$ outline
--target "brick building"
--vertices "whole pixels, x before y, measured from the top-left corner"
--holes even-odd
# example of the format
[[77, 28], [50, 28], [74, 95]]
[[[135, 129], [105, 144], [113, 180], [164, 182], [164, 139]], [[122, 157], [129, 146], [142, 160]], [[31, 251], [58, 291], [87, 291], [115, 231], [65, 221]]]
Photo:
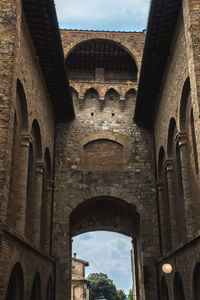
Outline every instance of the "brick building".
[[[0, 299], [7, 300], [71, 299], [71, 242], [73, 236], [93, 230], [108, 230], [122, 233], [133, 238], [134, 283], [137, 300], [168, 300], [196, 300], [200, 298], [199, 214], [200, 210], [199, 171], [200, 149], [199, 113], [200, 97], [200, 16], [200, 0], [152, 0], [147, 30], [143, 32], [119, 32], [59, 30], [53, 0], [1, 0], [0, 5], [0, 214]], [[163, 263], [172, 264], [172, 272], [166, 275], [162, 270]]]
[[71, 293], [71, 300], [89, 300], [89, 285], [88, 281], [85, 277], [85, 267], [89, 266], [89, 263], [76, 257], [76, 253], [74, 253], [74, 255], [72, 258], [72, 274]]

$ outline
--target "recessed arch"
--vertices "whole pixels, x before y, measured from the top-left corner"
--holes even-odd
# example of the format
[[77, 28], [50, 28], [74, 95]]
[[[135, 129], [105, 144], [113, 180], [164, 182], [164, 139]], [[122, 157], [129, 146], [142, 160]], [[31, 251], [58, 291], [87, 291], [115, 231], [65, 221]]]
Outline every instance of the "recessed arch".
[[24, 277], [22, 268], [20, 263], [16, 263], [12, 270], [9, 281], [7, 290], [6, 299], [7, 300], [23, 300], [24, 298]]
[[92, 88], [89, 88], [85, 91], [84, 96], [84, 98], [88, 96], [92, 97], [90, 98], [95, 98], [95, 97], [99, 98], [99, 94], [97, 90], [95, 88], [91, 87]]
[[200, 263], [197, 263], [194, 270], [193, 275], [193, 299], [196, 300], [200, 300]]
[[32, 286], [31, 292], [31, 296], [30, 300], [41, 300], [41, 281], [39, 272], [38, 271], [35, 275]]
[[178, 272], [176, 272], [174, 278], [174, 300], [185, 300], [185, 298], [183, 286], [181, 278]]
[[174, 139], [177, 132], [176, 126], [176, 122], [174, 118], [171, 118], [170, 120], [168, 132], [167, 148], [167, 150], [168, 156], [172, 156], [173, 151]]
[[111, 87], [106, 91], [105, 96], [105, 100], [112, 100], [119, 99], [120, 96], [119, 93], [115, 88]]
[[21, 129], [21, 130], [26, 131], [28, 131], [28, 114], [27, 103], [24, 89], [23, 85], [19, 79], [17, 79], [16, 96], [16, 104], [17, 118], [17, 122], [20, 117]]
[[187, 125], [186, 126], [187, 118], [188, 112], [187, 114], [188, 109], [188, 105], [190, 101], [190, 81], [189, 77], [185, 80], [184, 85], [182, 91], [181, 97], [180, 108], [180, 130], [185, 132]]
[[118, 43], [114, 41], [107, 39], [88, 39], [90, 40], [85, 40], [77, 44], [71, 49], [66, 58], [66, 63], [68, 71], [69, 76], [69, 80], [74, 81], [81, 81], [112, 82], [137, 81], [137, 77], [138, 69], [135, 58], [131, 52], [125, 47]]
[[136, 90], [132, 88], [130, 89], [127, 91], [126, 91], [125, 95], [125, 99], [127, 99], [128, 101], [129, 97], [134, 96], [136, 96]]
[[72, 97], [75, 96], [78, 100], [79, 96], [78, 91], [74, 88], [75, 87], [70, 86], [70, 90]]
[[163, 173], [163, 165], [165, 157], [165, 152], [163, 147], [162, 145], [159, 152], [158, 165], [158, 180], [161, 181], [162, 181]]
[[137, 235], [137, 227], [139, 216], [134, 205], [127, 204], [126, 202], [116, 197], [102, 196], [92, 198], [85, 201], [76, 207], [72, 212], [70, 216], [70, 233], [72, 237], [77, 235], [83, 233], [96, 230], [103, 230], [116, 232], [124, 234], [132, 237]]
[[41, 159], [42, 157], [42, 143], [41, 132], [39, 124], [37, 120], [35, 119], [34, 118], [32, 125], [31, 133], [33, 137], [36, 151], [36, 157], [37, 159]]

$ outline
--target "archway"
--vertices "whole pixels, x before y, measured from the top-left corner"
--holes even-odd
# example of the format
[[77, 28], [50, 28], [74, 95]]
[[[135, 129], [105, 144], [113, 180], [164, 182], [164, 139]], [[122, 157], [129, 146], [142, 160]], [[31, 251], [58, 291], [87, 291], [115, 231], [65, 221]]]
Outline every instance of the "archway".
[[130, 53], [117, 43], [113, 41], [105, 39], [94, 39], [90, 40], [84, 41], [74, 47], [68, 56], [66, 60], [66, 64], [70, 81], [83, 81], [110, 82], [114, 82], [137, 81], [137, 72], [138, 72], [136, 64], [133, 58]]
[[139, 294], [142, 289], [142, 277], [141, 272], [142, 266], [140, 254], [138, 250], [139, 246], [139, 216], [134, 205], [129, 204], [122, 200], [116, 197], [103, 196], [91, 198], [80, 204], [73, 210], [70, 216], [70, 237], [72, 238], [77, 235], [91, 231], [110, 231], [120, 233], [133, 238], [133, 244], [132, 259], [134, 266], [133, 278], [135, 289], [135, 298], [139, 300]]
[[11, 274], [8, 285], [6, 300], [23, 300], [24, 298], [24, 280], [22, 268], [20, 264], [18, 262], [14, 267]]

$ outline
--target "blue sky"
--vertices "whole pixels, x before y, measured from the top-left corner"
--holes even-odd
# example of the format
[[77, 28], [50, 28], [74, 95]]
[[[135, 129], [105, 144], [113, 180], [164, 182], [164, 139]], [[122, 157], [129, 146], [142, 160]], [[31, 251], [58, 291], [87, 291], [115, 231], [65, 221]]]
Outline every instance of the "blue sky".
[[89, 267], [86, 267], [86, 276], [91, 273], [97, 272], [101, 272], [107, 274], [109, 278], [111, 278], [117, 287], [119, 289], [123, 289], [127, 294], [132, 285], [131, 262], [131, 257], [130, 252], [132, 248], [131, 238], [124, 236], [124, 235], [111, 232], [99, 231], [94, 232], [86, 233], [73, 238], [73, 247], [72, 251], [77, 253], [77, 257], [85, 260], [89, 262]]
[[150, 0], [92, 0], [78, 0], [74, 1], [60, 0], [55, 0], [56, 7], [59, 23], [60, 28], [73, 29], [105, 30], [124, 31], [140, 31], [146, 28], [147, 19], [149, 8], [149, 4]]

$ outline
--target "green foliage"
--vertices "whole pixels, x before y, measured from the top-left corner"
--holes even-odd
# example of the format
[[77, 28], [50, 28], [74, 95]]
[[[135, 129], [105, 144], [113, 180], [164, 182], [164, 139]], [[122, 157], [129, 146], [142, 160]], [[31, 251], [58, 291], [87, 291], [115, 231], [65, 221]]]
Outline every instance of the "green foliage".
[[133, 297], [133, 290], [131, 289], [130, 288], [128, 296], [128, 300], [134, 300]]
[[92, 273], [86, 278], [89, 280], [90, 286], [90, 300], [102, 299], [113, 300], [126, 300], [126, 296], [123, 290], [118, 290], [111, 279], [109, 279], [107, 275], [103, 273]]

